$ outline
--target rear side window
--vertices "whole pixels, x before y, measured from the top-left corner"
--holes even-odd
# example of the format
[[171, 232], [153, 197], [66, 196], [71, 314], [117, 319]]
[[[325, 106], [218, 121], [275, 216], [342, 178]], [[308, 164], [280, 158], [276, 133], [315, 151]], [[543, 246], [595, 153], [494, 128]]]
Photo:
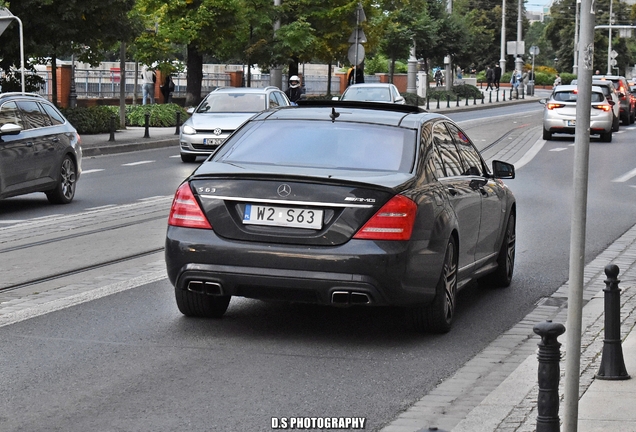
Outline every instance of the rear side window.
[[437, 123], [433, 129], [433, 140], [438, 150], [446, 176], [450, 177], [462, 175], [464, 169], [457, 149], [454, 141], [443, 123]]
[[24, 130], [24, 127], [15, 102], [7, 102], [0, 107], [0, 127], [6, 124], [15, 124], [19, 126]]
[[46, 113], [50, 116], [52, 123], [55, 125], [63, 124], [65, 121], [63, 117], [56, 108], [51, 105], [47, 103], [41, 103], [41, 105]]
[[39, 128], [44, 127], [51, 126], [52, 122], [48, 115], [41, 110], [39, 104], [33, 101], [20, 101], [17, 103], [26, 122], [27, 129]]
[[243, 163], [269, 165], [350, 170], [373, 170], [399, 172], [411, 172], [414, 162], [417, 131], [409, 129], [376, 125], [364, 125], [342, 122], [270, 120], [262, 122], [252, 122], [243, 128], [234, 142], [223, 147], [214, 157], [215, 161], [239, 164]]
[[243, 112], [254, 113], [262, 111], [266, 109], [266, 95], [263, 93], [234, 92], [230, 93], [218, 92], [214, 92], [207, 97], [197, 108], [197, 113], [230, 112]]

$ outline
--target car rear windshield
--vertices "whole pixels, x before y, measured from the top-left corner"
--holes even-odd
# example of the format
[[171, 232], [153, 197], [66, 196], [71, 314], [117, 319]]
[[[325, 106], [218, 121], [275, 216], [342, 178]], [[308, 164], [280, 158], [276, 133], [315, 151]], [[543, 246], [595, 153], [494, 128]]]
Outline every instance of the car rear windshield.
[[252, 122], [247, 125], [215, 155], [214, 161], [239, 164], [258, 164], [351, 170], [374, 170], [396, 172], [410, 172], [414, 163], [417, 135], [415, 130], [387, 126], [337, 122], [286, 120], [269, 120], [262, 122]]
[[[578, 97], [578, 93], [574, 91], [565, 91], [563, 92], [559, 92], [555, 93], [554, 98], [555, 101], [576, 102]], [[605, 102], [605, 97], [602, 93], [592, 92], [591, 97], [591, 102]]]
[[390, 92], [388, 87], [352, 87], [346, 91], [342, 99], [350, 101], [391, 101], [391, 97]]
[[266, 109], [266, 94], [252, 93], [233, 92], [231, 93], [212, 93], [199, 105], [196, 112], [201, 113], [236, 112], [251, 112], [256, 113]]

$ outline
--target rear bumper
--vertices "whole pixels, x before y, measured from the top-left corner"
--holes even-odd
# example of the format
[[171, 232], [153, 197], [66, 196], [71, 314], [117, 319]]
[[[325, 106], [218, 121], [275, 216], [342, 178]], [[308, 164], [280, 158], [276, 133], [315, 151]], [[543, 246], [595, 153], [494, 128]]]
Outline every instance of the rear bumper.
[[443, 259], [443, 252], [428, 249], [415, 252], [411, 242], [376, 242], [364, 240], [352, 240], [341, 246], [329, 247], [314, 247], [230, 241], [221, 238], [213, 231], [172, 227], [168, 228], [165, 252], [168, 276], [172, 284], [179, 289], [201, 290], [212, 295], [228, 295], [252, 298], [323, 304], [357, 304], [405, 306], [430, 302], [433, 298]]

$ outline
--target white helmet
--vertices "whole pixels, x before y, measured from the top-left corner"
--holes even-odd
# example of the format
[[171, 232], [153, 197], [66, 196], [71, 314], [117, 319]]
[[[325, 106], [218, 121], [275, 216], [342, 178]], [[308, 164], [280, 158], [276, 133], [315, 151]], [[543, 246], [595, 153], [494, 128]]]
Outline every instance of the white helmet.
[[292, 88], [297, 88], [300, 84], [300, 78], [296, 75], [292, 75], [289, 80], [291, 89]]

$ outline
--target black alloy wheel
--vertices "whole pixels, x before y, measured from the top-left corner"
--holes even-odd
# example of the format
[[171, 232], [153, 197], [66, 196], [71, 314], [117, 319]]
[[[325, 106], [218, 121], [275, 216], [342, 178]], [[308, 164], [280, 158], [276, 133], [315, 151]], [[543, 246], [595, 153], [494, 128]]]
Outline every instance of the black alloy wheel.
[[457, 279], [458, 265], [457, 248], [455, 239], [451, 238], [448, 242], [444, 258], [441, 275], [436, 288], [436, 295], [433, 301], [427, 305], [410, 308], [410, 313], [414, 329], [419, 332], [440, 333], [446, 333], [450, 331], [455, 312], [457, 289]]
[[77, 168], [75, 163], [69, 155], [66, 155], [62, 162], [57, 185], [53, 190], [46, 192], [49, 202], [56, 204], [68, 204], [73, 200], [75, 193], [77, 178]]

